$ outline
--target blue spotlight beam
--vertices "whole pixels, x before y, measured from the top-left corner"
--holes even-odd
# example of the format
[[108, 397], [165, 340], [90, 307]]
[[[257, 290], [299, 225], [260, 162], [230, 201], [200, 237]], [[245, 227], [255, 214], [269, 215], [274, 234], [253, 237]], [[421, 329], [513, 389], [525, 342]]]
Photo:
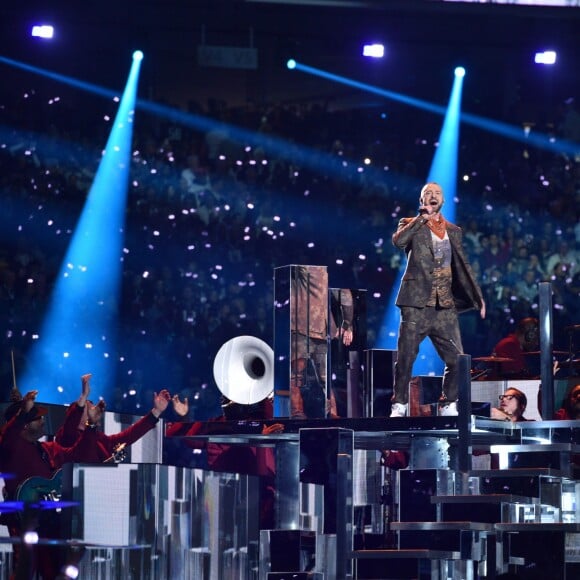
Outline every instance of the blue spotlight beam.
[[[322, 152], [303, 147], [275, 137], [267, 136], [233, 126], [224, 124], [203, 116], [183, 112], [173, 108], [148, 101], [137, 99], [136, 108], [200, 131], [208, 131], [220, 127], [229, 130], [231, 140], [262, 148], [272, 154], [281, 156], [286, 159], [290, 158], [304, 166], [317, 171], [324, 171], [344, 179], [357, 179], [357, 165]], [[461, 121], [487, 131], [496, 133], [538, 148], [566, 154], [576, 154], [580, 149], [580, 144], [537, 133], [526, 134], [522, 128], [475, 115], [462, 113]], [[446, 107], [390, 91], [299, 63], [292, 59], [295, 68], [300, 71], [343, 84], [440, 115], [446, 115]], [[105, 88], [0, 56], [0, 62], [24, 70], [50, 78], [77, 88], [109, 98], [118, 96], [118, 91]]]
[[[455, 202], [457, 183], [458, 152], [461, 100], [465, 70], [462, 75], [456, 72], [447, 108], [439, 138], [438, 146], [432, 161], [428, 176], [427, 181], [436, 181], [442, 186], [445, 198], [443, 209], [444, 216], [451, 221], [455, 221]], [[438, 355], [431, 341], [427, 340], [420, 345], [419, 353], [415, 367], [415, 374], [424, 375], [439, 375], [443, 373], [444, 364]]]
[[108, 98], [112, 98], [119, 95], [119, 91], [117, 91], [94, 84], [83, 81], [64, 75], [36, 67], [28, 64], [4, 57], [0, 55], [0, 62], [15, 68], [36, 74], [59, 82], [63, 84], [77, 88], [84, 91]]
[[[468, 113], [461, 113], [460, 120], [465, 123], [538, 148], [554, 152], [574, 155], [580, 151], [580, 144], [562, 139], [556, 139], [552, 136], [536, 133], [526, 135], [524, 130], [520, 127]], [[445, 115], [447, 108], [419, 99], [414, 98], [367, 84], [299, 63], [295, 61], [295, 70], [323, 78], [381, 96], [399, 102], [438, 114]]]
[[[334, 175], [338, 175], [348, 179], [357, 179], [356, 165], [347, 163], [344, 159], [338, 159], [334, 156], [307, 148], [298, 146], [283, 139], [261, 134], [218, 122], [210, 118], [183, 112], [178, 109], [139, 99], [136, 102], [136, 108], [200, 131], [209, 131], [218, 128], [224, 128], [230, 133], [230, 137], [235, 141], [264, 149], [272, 154], [287, 158], [291, 158], [305, 167], [320, 171], [327, 171]], [[0, 62], [10, 66], [49, 78], [78, 89], [108, 98], [118, 97], [119, 92], [30, 65], [0, 56]]]
[[561, 153], [569, 155], [577, 155], [580, 151], [580, 143], [566, 140], [537, 132], [532, 132], [526, 133], [522, 127], [514, 126], [509, 124], [468, 113], [462, 113], [460, 118], [462, 122], [479, 128], [485, 131], [497, 134], [512, 140], [521, 142], [532, 147], [557, 153]]
[[[444, 205], [445, 217], [453, 222], [455, 215], [455, 206], [454, 199], [456, 194], [458, 149], [461, 100], [464, 75], [456, 74], [454, 80], [439, 139], [438, 146], [431, 165], [427, 181], [436, 181], [442, 186], [446, 200]], [[403, 261], [390, 297], [382, 327], [384, 332], [380, 337], [380, 347], [395, 350], [396, 346], [397, 329], [400, 321], [400, 313], [395, 304], [396, 293], [399, 288], [405, 265]], [[413, 375], [439, 375], [443, 373], [444, 364], [429, 339], [421, 343], [413, 371]]]
[[335, 82], [346, 85], [396, 101], [441, 115], [445, 114], [446, 108], [429, 102], [377, 87], [325, 71], [297, 62], [296, 61], [294, 69], [303, 72]]
[[122, 269], [122, 248], [125, 211], [130, 163], [134, 112], [141, 59], [134, 59], [107, 144], [56, 283], [40, 336], [29, 357], [29, 362], [19, 382], [27, 390], [34, 388], [40, 389], [39, 399], [46, 402], [67, 403], [77, 394], [79, 375], [88, 372], [93, 373], [102, 396], [112, 391], [116, 367], [116, 333], [118, 299]]
[[427, 181], [436, 181], [442, 186], [446, 201], [443, 207], [444, 216], [452, 222], [455, 218], [455, 205], [454, 200], [456, 196], [458, 159], [459, 125], [463, 84], [463, 76], [456, 75], [454, 80], [448, 105], [435, 154], [433, 158]]

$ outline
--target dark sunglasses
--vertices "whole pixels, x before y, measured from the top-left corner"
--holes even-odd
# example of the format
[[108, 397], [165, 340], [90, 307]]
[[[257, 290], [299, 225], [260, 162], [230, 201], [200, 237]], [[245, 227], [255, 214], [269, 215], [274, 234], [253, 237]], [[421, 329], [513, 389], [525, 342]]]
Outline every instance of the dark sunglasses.
[[505, 400], [510, 401], [515, 398], [517, 399], [517, 396], [512, 394], [502, 395], [504, 394], [498, 396], [499, 400], [499, 401], [503, 401], [505, 398]]

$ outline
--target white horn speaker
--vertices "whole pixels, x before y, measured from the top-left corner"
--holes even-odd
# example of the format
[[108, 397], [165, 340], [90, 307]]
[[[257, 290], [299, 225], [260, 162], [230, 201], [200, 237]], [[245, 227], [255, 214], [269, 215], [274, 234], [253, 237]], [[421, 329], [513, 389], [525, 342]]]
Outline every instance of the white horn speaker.
[[242, 405], [250, 405], [260, 402], [273, 392], [274, 361], [274, 354], [272, 348], [262, 340], [251, 336], [240, 336], [232, 339], [223, 344], [219, 350], [214, 360], [213, 371], [215, 381], [221, 393], [230, 400]]

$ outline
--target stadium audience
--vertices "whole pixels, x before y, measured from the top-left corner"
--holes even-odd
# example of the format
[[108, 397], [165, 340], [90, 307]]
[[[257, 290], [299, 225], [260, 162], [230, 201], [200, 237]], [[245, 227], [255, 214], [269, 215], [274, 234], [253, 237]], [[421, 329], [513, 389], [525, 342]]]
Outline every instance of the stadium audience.
[[[212, 360], [222, 343], [236, 335], [249, 334], [272, 343], [273, 268], [290, 264], [327, 265], [332, 287], [367, 289], [368, 348], [381, 348], [389, 333], [383, 316], [403, 265], [387, 239], [400, 217], [416, 210], [416, 188], [427, 176], [442, 120], [431, 114], [402, 109], [385, 122], [374, 108], [334, 110], [315, 102], [308, 104], [281, 104], [261, 109], [255, 105], [213, 111], [216, 128], [203, 132], [137, 112], [126, 222], [123, 284], [119, 317], [119, 350], [133, 374], [118, 377], [117, 385], [131, 385], [110, 398], [110, 409], [141, 413], [150, 406], [151, 391], [162, 379], [171, 391], [189, 397], [191, 414], [199, 419], [214, 416], [220, 399], [212, 377]], [[466, 249], [485, 295], [489, 316], [483, 321], [465, 317], [464, 350], [475, 356], [488, 354], [499, 339], [513, 331], [517, 320], [538, 314], [538, 300], [534, 285], [543, 280], [554, 283], [555, 346], [567, 347], [566, 326], [577, 323], [579, 308], [578, 259], [580, 171], [579, 157], [538, 150], [514, 141], [494, 140], [471, 130], [462, 137], [457, 196], [457, 221], [466, 225]], [[40, 90], [25, 97], [14, 87], [3, 87], [0, 96], [4, 128], [0, 136], [0, 190], [2, 194], [0, 265], [0, 377], [5, 385], [11, 384], [10, 350], [22, 362], [40, 327], [58, 271], [99, 162], [110, 124], [72, 119], [74, 107], [47, 107]], [[256, 132], [266, 140], [260, 147], [235, 140], [231, 125]], [[273, 137], [287, 140], [287, 150], [269, 146]], [[111, 105], [103, 101], [102, 112], [112, 114]], [[309, 147], [307, 156], [298, 148]]]

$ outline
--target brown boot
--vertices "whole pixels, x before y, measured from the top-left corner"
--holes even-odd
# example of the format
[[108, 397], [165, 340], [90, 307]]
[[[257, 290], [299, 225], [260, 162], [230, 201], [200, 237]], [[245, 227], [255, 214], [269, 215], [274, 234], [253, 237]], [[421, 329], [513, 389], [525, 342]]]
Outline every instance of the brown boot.
[[304, 412], [304, 407], [303, 400], [301, 392], [300, 387], [296, 386], [290, 386], [290, 417], [293, 419], [307, 419], [306, 415]]
[[326, 410], [328, 418], [334, 419], [338, 419], [339, 417], [337, 409], [337, 405], [335, 395], [333, 390], [331, 388], [330, 397], [327, 401], [327, 406]]

